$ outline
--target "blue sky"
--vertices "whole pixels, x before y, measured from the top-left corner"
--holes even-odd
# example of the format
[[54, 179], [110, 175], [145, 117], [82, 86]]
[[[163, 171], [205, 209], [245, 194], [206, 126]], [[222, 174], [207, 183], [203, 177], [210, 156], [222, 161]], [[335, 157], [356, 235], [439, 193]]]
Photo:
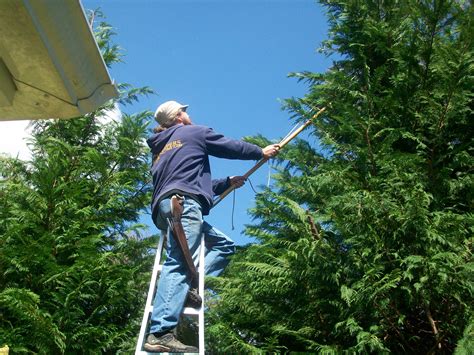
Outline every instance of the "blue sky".
[[[121, 109], [128, 114], [144, 110], [155, 110], [160, 103], [172, 99], [190, 105], [188, 111], [194, 123], [211, 127], [216, 131], [234, 139], [240, 139], [245, 136], [260, 134], [277, 142], [294, 126], [289, 113], [281, 110], [280, 100], [291, 97], [302, 97], [307, 91], [307, 85], [287, 77], [288, 73], [302, 71], [324, 72], [331, 64], [330, 60], [316, 51], [326, 36], [327, 24], [323, 9], [314, 1], [307, 0], [104, 0], [81, 0], [85, 9], [100, 8], [106, 17], [105, 21], [114, 27], [117, 34], [113, 40], [123, 48], [124, 62], [116, 65], [110, 70], [111, 77], [117, 82], [125, 82], [136, 86], [149, 86], [158, 94], [141, 99], [139, 103]], [[227, 234], [240, 245], [253, 241], [243, 234], [244, 225], [252, 222], [246, 210], [254, 205], [254, 193], [248, 183], [237, 191], [234, 218], [235, 230], [232, 230], [232, 194], [223, 200], [211, 213], [206, 220]], [[211, 159], [212, 171], [215, 178], [231, 175], [242, 175], [253, 166], [255, 162]], [[250, 178], [254, 187], [266, 184], [270, 170], [267, 164]], [[144, 222], [151, 224], [150, 217], [144, 216]], [[314, 145], [313, 138], [303, 135]]]

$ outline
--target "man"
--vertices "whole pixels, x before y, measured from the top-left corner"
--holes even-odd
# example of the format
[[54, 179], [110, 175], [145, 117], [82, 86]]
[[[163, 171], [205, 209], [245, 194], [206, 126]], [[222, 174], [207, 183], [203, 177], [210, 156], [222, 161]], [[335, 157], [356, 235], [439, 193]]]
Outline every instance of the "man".
[[247, 160], [256, 160], [273, 157], [278, 153], [279, 147], [276, 143], [263, 148], [252, 144], [227, 138], [204, 126], [193, 125], [190, 116], [186, 113], [187, 106], [174, 101], [168, 101], [159, 106], [154, 114], [159, 126], [147, 142], [153, 154], [152, 170], [154, 189], [152, 203], [152, 217], [154, 222], [161, 231], [168, 230], [167, 257], [162, 270], [155, 297], [149, 334], [144, 347], [146, 351], [159, 352], [197, 352], [198, 349], [183, 344], [174, 337], [173, 330], [177, 325], [187, 298], [200, 302], [200, 297], [190, 287], [190, 272], [185, 262], [183, 254], [176, 241], [170, 234], [167, 221], [171, 216], [171, 197], [178, 195], [182, 202], [183, 209], [181, 220], [191, 255], [196, 264], [201, 237], [205, 238], [206, 253], [205, 262], [205, 275], [218, 276], [228, 263], [228, 257], [234, 253], [234, 242], [221, 232], [203, 220], [203, 216], [207, 215], [213, 204], [213, 197], [220, 194], [232, 185], [240, 188], [244, 183], [245, 177], [235, 176], [220, 180], [211, 180], [211, 172], [208, 155], [221, 158]]

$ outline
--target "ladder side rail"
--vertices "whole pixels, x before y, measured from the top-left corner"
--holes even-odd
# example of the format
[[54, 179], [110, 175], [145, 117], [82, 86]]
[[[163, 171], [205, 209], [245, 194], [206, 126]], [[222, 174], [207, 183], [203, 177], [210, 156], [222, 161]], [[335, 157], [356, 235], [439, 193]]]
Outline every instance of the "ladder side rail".
[[202, 300], [202, 304], [198, 315], [199, 333], [198, 337], [199, 341], [199, 354], [204, 355], [205, 353], [204, 325], [204, 311], [205, 301], [204, 292], [205, 286], [204, 288], [205, 268], [205, 256], [206, 252], [205, 247], [205, 239], [203, 234], [201, 240], [199, 263], [199, 291], [198, 291], [201, 296]]
[[152, 305], [155, 292], [158, 273], [160, 266], [162, 253], [164, 245], [165, 236], [162, 232], [158, 245], [156, 254], [150, 283], [146, 302], [139, 335], [135, 352], [135, 355], [142, 353], [143, 344], [145, 335], [147, 328], [150, 310], [149, 305]]

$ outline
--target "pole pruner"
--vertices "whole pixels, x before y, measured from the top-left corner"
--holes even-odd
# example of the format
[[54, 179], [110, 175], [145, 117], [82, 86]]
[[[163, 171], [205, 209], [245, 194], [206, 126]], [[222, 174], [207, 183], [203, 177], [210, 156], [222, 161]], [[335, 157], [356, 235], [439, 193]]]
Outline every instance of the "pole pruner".
[[[299, 134], [307, 127], [312, 123], [312, 121], [322, 114], [326, 109], [325, 107], [321, 109], [303, 124], [299, 127], [290, 135], [286, 137], [279, 143], [280, 149], [281, 149]], [[268, 158], [263, 158], [248, 171], [243, 175], [246, 179], [262, 166], [265, 163], [270, 159]], [[235, 190], [236, 186], [231, 186], [226, 190], [214, 200], [213, 207], [215, 207], [219, 203], [230, 193]]]

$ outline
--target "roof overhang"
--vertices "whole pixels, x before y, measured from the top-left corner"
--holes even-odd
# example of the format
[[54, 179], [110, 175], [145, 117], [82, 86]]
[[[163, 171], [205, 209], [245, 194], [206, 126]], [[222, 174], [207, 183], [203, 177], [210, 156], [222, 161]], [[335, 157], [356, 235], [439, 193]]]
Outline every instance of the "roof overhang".
[[0, 120], [44, 119], [49, 118], [73, 118], [93, 111], [108, 100], [117, 96], [117, 90], [111, 79], [79, 0], [1, 0], [0, 5]]

